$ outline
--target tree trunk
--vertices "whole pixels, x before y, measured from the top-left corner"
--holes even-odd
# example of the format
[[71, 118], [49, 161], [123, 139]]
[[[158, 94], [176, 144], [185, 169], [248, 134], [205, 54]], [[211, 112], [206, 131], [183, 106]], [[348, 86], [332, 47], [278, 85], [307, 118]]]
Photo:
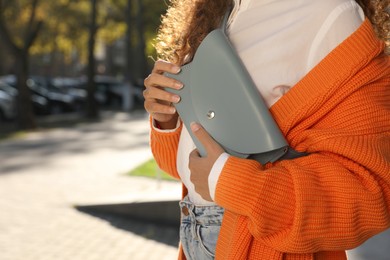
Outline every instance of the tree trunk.
[[87, 108], [87, 114], [86, 114], [88, 118], [95, 119], [99, 117], [99, 113], [97, 101], [95, 100], [96, 86], [94, 79], [95, 75], [95, 58], [94, 53], [96, 38], [97, 27], [96, 23], [97, 11], [97, 0], [91, 0], [91, 21], [89, 29], [88, 53], [88, 62], [87, 75], [88, 79], [87, 88], [88, 93]]
[[0, 62], [0, 75], [6, 74], [6, 72], [4, 71], [6, 71], [5, 67], [6, 67], [3, 61], [7, 61], [6, 60], [6, 58], [4, 54], [3, 48], [3, 44], [0, 38], [0, 61], [1, 61], [3, 62]]
[[35, 129], [36, 127], [35, 117], [34, 117], [32, 104], [31, 97], [31, 92], [27, 85], [28, 73], [28, 58], [29, 54], [25, 51], [19, 51], [15, 56], [15, 75], [17, 79], [17, 87], [18, 91], [17, 102], [17, 110], [18, 116], [17, 121], [19, 129]]
[[[15, 64], [15, 75], [17, 79], [18, 96], [17, 101], [17, 107], [18, 117], [17, 121], [20, 129], [32, 129], [36, 128], [35, 118], [33, 112], [30, 89], [27, 86], [27, 79], [29, 75], [28, 65], [29, 55], [29, 49], [33, 44], [37, 37], [39, 32], [43, 25], [43, 21], [35, 21], [36, 11], [39, 1], [40, 0], [33, 0], [31, 4], [31, 10], [29, 21], [26, 25], [26, 30], [23, 39], [22, 46], [20, 46], [13, 40], [4, 20], [1, 11], [0, 14], [0, 36], [10, 53], [14, 56]], [[0, 12], [4, 7], [0, 0]]]
[[133, 22], [132, 15], [132, 7], [133, 9], [132, 2], [134, 0], [128, 0], [127, 2], [126, 15], [125, 13], [127, 29], [126, 30], [126, 72], [125, 72], [127, 76], [126, 77], [127, 80], [132, 83], [135, 83], [135, 76], [134, 71], [135, 73], [134, 58], [132, 40], [132, 20]]
[[142, 79], [145, 78], [148, 73], [148, 67], [146, 59], [145, 46], [144, 28], [143, 15], [143, 0], [137, 0], [138, 7], [136, 19], [138, 39], [137, 47], [138, 59], [138, 79]]

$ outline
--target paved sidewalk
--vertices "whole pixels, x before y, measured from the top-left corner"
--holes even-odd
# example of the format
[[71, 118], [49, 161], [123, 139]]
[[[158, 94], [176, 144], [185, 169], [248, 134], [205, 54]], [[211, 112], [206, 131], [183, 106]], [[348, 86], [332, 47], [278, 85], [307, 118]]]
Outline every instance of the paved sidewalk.
[[[124, 173], [152, 157], [148, 146], [148, 124], [146, 114], [130, 115], [123, 113], [106, 113], [102, 122], [32, 133], [21, 139], [0, 142], [0, 260], [118, 260], [122, 259], [137, 260], [153, 260], [176, 259], [178, 235], [176, 227], [167, 227], [150, 223], [139, 222], [127, 218], [104, 214], [86, 214], [75, 209], [74, 205], [141, 202], [146, 201], [179, 199], [181, 192], [180, 184], [175, 182], [165, 182], [143, 178], [122, 176]], [[374, 238], [365, 245], [349, 253], [351, 260], [390, 260], [390, 231]]]
[[105, 116], [105, 120], [99, 123], [81, 125], [75, 128], [59, 129], [28, 134], [24, 139], [0, 142], [0, 260], [85, 260], [94, 259], [103, 260], [120, 259], [143, 260], [176, 259], [178, 235], [176, 228], [159, 226], [106, 215], [94, 216], [74, 210], [74, 205], [85, 204], [140, 201], [153, 199], [179, 199], [181, 192], [179, 183], [171, 182], [160, 182], [146, 178], [128, 177], [122, 175], [151, 157], [148, 145], [148, 123], [145, 115], [132, 116], [122, 113], [113, 113]]

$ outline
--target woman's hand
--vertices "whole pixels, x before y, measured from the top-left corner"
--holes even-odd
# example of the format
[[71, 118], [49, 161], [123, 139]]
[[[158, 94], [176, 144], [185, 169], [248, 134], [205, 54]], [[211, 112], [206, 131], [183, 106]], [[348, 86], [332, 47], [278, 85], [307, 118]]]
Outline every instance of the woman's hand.
[[168, 92], [163, 89], [167, 87], [175, 89], [180, 89], [184, 86], [182, 83], [174, 79], [164, 76], [163, 73], [166, 72], [176, 74], [180, 72], [180, 67], [165, 61], [160, 60], [154, 63], [154, 67], [150, 75], [143, 81], [146, 88], [143, 93], [145, 100], [144, 105], [145, 109], [159, 124], [164, 129], [172, 129], [176, 127], [178, 116], [176, 110], [172, 105], [172, 103], [177, 103], [181, 100], [179, 96]]
[[196, 123], [191, 123], [191, 129], [197, 139], [201, 142], [205, 149], [207, 154], [205, 157], [201, 157], [196, 149], [191, 152], [189, 159], [189, 168], [191, 172], [191, 176], [190, 178], [195, 187], [196, 192], [200, 194], [205, 200], [212, 201], [209, 190], [208, 179], [212, 168], [215, 162], [224, 151], [224, 150], [207, 132], [200, 124]]

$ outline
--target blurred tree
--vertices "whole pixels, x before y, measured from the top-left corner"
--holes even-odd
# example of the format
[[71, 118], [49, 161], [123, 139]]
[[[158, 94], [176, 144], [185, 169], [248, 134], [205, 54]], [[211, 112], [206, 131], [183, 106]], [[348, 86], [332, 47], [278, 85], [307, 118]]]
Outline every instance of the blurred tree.
[[32, 129], [36, 127], [34, 116], [32, 109], [31, 96], [30, 90], [27, 86], [29, 52], [31, 47], [36, 39], [43, 24], [42, 18], [38, 10], [39, 0], [34, 0], [30, 1], [26, 0], [12, 1], [8, 1], [0, 0], [0, 37], [2, 38], [5, 45], [15, 58], [15, 74], [17, 78], [17, 87], [19, 92], [18, 99], [18, 126], [22, 129]]
[[89, 35], [88, 30], [90, 22], [90, 0], [60, 0], [56, 1], [44, 0], [39, 0], [45, 3], [46, 8], [44, 17], [45, 21], [45, 25], [41, 31], [37, 40], [31, 49], [31, 54], [36, 56], [40, 55], [46, 57], [47, 68], [49, 68], [48, 75], [60, 75], [67, 73], [62, 71], [64, 66], [58, 67], [58, 62], [64, 62], [68, 64], [74, 64], [76, 59], [84, 64], [88, 62], [88, 43]]
[[144, 6], [143, 18], [144, 24], [145, 46], [145, 50], [146, 56], [150, 59], [147, 59], [149, 70], [153, 65], [156, 54], [154, 46], [154, 42], [158, 28], [161, 22], [160, 18], [162, 14], [166, 12], [167, 7], [167, 3], [164, 1], [160, 1], [150, 0], [143, 0]]
[[136, 81], [134, 73], [135, 68], [135, 64], [133, 62], [133, 56], [135, 56], [135, 53], [132, 42], [133, 30], [133, 18], [132, 14], [133, 6], [133, 0], [127, 0], [127, 5], [126, 12], [124, 15], [125, 17], [126, 27], [126, 71], [127, 77], [130, 82], [135, 83]]
[[147, 75], [148, 71], [145, 49], [145, 41], [144, 20], [144, 16], [143, 18], [144, 11], [144, 7], [143, 0], [137, 0], [137, 4], [136, 23], [136, 30], [138, 35], [137, 39], [136, 52], [139, 54], [137, 59], [136, 60], [138, 64], [138, 78], [142, 79]]
[[[151, 67], [152, 61], [147, 59], [148, 56], [154, 56], [154, 50], [152, 43], [159, 24], [159, 18], [166, 8], [164, 1], [146, 0], [98, 0], [95, 15], [95, 24], [93, 32], [91, 17], [93, 0], [0, 0], [0, 41], [9, 51], [5, 54], [11, 54], [15, 64], [12, 69], [18, 78], [19, 89], [20, 93], [18, 103], [19, 117], [18, 121], [21, 128], [35, 128], [35, 121], [31, 106], [29, 90], [25, 83], [29, 73], [28, 61], [31, 55], [43, 57], [44, 61], [33, 64], [36, 66], [46, 66], [48, 70], [38, 70], [47, 72], [46, 76], [60, 75], [64, 67], [53, 66], [59, 59], [63, 62], [88, 64], [95, 50], [94, 42], [98, 41], [108, 45], [121, 38], [126, 38], [128, 65], [132, 65], [123, 71], [125, 78], [132, 76], [131, 81], [144, 77], [147, 72], [146, 64]], [[87, 71], [91, 75], [95, 73], [96, 64], [90, 64]], [[3, 71], [10, 71], [8, 64]], [[90, 88], [90, 92], [94, 92], [94, 88]], [[77, 66], [79, 74], [81, 68]]]
[[0, 62], [0, 75], [5, 74], [5, 68], [4, 64], [5, 65], [3, 61], [6, 59], [5, 58], [4, 52], [1, 40], [0, 43], [0, 61], [1, 61], [3, 62]]
[[88, 93], [87, 106], [87, 114], [86, 114], [88, 118], [98, 118], [99, 114], [98, 113], [98, 105], [94, 95], [96, 91], [96, 84], [94, 80], [95, 74], [95, 57], [94, 53], [96, 40], [97, 26], [97, 10], [98, 0], [91, 0], [91, 6], [89, 30], [88, 53], [88, 65], [87, 74], [88, 80], [87, 89]]
[[153, 41], [160, 23], [160, 16], [166, 10], [167, 6], [164, 1], [146, 0], [112, 0], [112, 16], [109, 18], [115, 21], [115, 26], [125, 27], [126, 53], [126, 69], [125, 73], [127, 78], [135, 84], [138, 80], [144, 78], [150, 69], [153, 63], [153, 60], [147, 58], [155, 56], [155, 51], [153, 45]]
[[137, 74], [138, 79], [143, 79], [149, 72], [154, 63], [154, 59], [156, 55], [155, 50], [153, 44], [158, 28], [160, 24], [160, 18], [162, 14], [166, 12], [167, 5], [165, 1], [145, 0], [132, 0], [135, 1], [134, 13], [135, 19], [134, 26], [133, 49], [135, 49], [138, 56], [134, 57], [133, 61], [138, 69]]

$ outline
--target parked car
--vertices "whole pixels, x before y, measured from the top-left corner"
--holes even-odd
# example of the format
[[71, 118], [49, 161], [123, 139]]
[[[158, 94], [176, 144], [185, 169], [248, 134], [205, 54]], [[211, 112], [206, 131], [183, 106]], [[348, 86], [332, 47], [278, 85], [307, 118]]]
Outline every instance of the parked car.
[[69, 93], [69, 91], [65, 91], [57, 86], [53, 84], [53, 80], [52, 79], [40, 76], [30, 76], [27, 82], [27, 84], [33, 92], [38, 94], [47, 98], [49, 102], [49, 106], [50, 114], [57, 114], [67, 112], [79, 111], [81, 108], [81, 103], [84, 102], [80, 100], [79, 97], [74, 94]]
[[55, 77], [57, 78], [52, 78], [48, 83], [49, 89], [68, 95], [73, 96], [71, 97], [75, 100], [74, 101], [75, 110], [80, 111], [84, 108], [86, 103], [87, 97], [87, 91], [84, 89], [79, 88], [80, 84], [80, 80], [76, 78]]
[[[65, 112], [75, 111], [77, 107], [77, 103], [75, 98], [68, 94], [62, 93], [59, 91], [54, 89], [50, 89], [46, 84], [35, 77], [29, 77], [26, 83], [28, 87], [32, 93], [32, 102], [41, 102], [44, 98], [47, 103], [45, 108], [43, 112], [45, 114], [57, 114]], [[1, 79], [12, 86], [16, 88], [16, 78], [13, 74], [5, 77]]]
[[[43, 115], [48, 114], [49, 110], [49, 106], [48, 101], [47, 99], [38, 95], [32, 94], [31, 98], [33, 109], [35, 114], [39, 115]], [[9, 95], [13, 97], [16, 104], [17, 94], [18, 96], [18, 91], [16, 88], [16, 86], [12, 86], [5, 82], [1, 81], [0, 82], [0, 90], [4, 91], [5, 92]]]
[[16, 106], [15, 97], [12, 96], [7, 93], [7, 92], [0, 90], [0, 121], [7, 120], [11, 120], [15, 118], [16, 116]]
[[[95, 94], [95, 98], [99, 104], [105, 107], [109, 107], [120, 108], [126, 111], [132, 110], [138, 104], [143, 103], [142, 88], [133, 85], [124, 81], [108, 76], [97, 75], [94, 79], [96, 86], [97, 90]], [[80, 89], [87, 90], [87, 78], [82, 76], [79, 87]]]

